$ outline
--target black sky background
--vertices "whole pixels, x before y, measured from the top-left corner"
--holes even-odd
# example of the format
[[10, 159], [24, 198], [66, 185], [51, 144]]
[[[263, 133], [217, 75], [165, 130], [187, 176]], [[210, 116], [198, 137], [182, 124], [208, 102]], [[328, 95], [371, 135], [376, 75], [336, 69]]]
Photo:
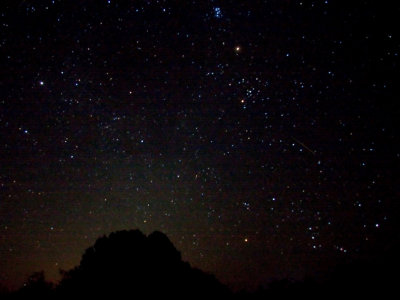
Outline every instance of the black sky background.
[[58, 269], [69, 269], [78, 264], [83, 251], [100, 236], [116, 230], [138, 228], [147, 234], [155, 230], [164, 232], [192, 265], [216, 275], [218, 279], [232, 287], [252, 288], [276, 278], [325, 278], [340, 262], [381, 258], [393, 250], [398, 238], [397, 228], [399, 185], [398, 86], [399, 43], [398, 26], [399, 5], [373, 1], [251, 1], [2, 1], [0, 15], [0, 90], [0, 282], [15, 289], [31, 272], [44, 269], [48, 279], [58, 280]]

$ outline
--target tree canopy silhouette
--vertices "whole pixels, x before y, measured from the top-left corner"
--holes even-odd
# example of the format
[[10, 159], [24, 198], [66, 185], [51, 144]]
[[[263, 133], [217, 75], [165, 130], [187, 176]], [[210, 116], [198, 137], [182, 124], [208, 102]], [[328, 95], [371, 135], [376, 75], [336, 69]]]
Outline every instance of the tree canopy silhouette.
[[110, 297], [114, 299], [139, 299], [164, 297], [175, 299], [200, 299], [212, 297], [223, 299], [287, 299], [297, 297], [311, 299], [334, 299], [346, 296], [369, 296], [374, 295], [381, 298], [395, 293], [395, 288], [398, 281], [397, 273], [399, 266], [398, 247], [375, 260], [369, 260], [349, 261], [337, 266], [335, 270], [329, 277], [319, 281], [309, 279], [304, 281], [284, 280], [273, 281], [267, 288], [261, 286], [257, 291], [251, 292], [243, 291], [233, 294], [212, 275], [191, 267], [189, 263], [182, 261], [181, 255], [165, 234], [157, 231], [147, 236], [138, 230], [125, 230], [112, 233], [97, 240], [94, 245], [85, 251], [78, 266], [68, 271], [62, 271], [62, 279], [57, 286], [45, 281], [44, 272], [36, 272], [32, 274], [22, 288], [17, 291], [10, 293], [0, 288], [0, 299], [24, 299], [33, 298], [46, 299], [97, 298]]
[[62, 274], [63, 278], [57, 288], [59, 294], [69, 297], [78, 296], [84, 294], [88, 296], [120, 296], [124, 295], [129, 297], [152, 296], [167, 296], [175, 298], [193, 298], [211, 296], [226, 296], [229, 290], [213, 276], [190, 266], [188, 262], [183, 262], [179, 251], [174, 246], [165, 234], [157, 231], [146, 237], [143, 233], [138, 230], [113, 232], [108, 236], [100, 237], [92, 247], [88, 248], [83, 255], [79, 266]]

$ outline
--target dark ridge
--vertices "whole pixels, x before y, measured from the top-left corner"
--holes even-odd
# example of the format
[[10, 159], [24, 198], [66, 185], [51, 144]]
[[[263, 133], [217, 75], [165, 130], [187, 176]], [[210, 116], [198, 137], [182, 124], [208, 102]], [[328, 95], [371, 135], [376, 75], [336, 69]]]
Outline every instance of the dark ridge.
[[[310, 278], [303, 281], [295, 281], [287, 279], [274, 281], [268, 285], [253, 292], [243, 291], [233, 293], [213, 276], [193, 267], [187, 262], [182, 261], [181, 254], [175, 247], [166, 235], [161, 232], [156, 231], [147, 236], [138, 230], [123, 230], [98, 238], [94, 245], [86, 249], [78, 266], [68, 271], [61, 271], [63, 277], [58, 284], [53, 284], [46, 281], [43, 271], [33, 273], [27, 280], [23, 287], [17, 291], [10, 292], [0, 286], [0, 299], [69, 299], [82, 298], [93, 299], [105, 297], [111, 299], [156, 299], [161, 298], [178, 299], [285, 299], [303, 297], [309, 299], [336, 299], [348, 297], [363, 297], [372, 296], [385, 298], [393, 293], [398, 280], [399, 259], [396, 251], [388, 252], [387, 255], [374, 260], [363, 260], [348, 262], [338, 266], [328, 279], [320, 282]], [[398, 244], [394, 248], [399, 249]]]

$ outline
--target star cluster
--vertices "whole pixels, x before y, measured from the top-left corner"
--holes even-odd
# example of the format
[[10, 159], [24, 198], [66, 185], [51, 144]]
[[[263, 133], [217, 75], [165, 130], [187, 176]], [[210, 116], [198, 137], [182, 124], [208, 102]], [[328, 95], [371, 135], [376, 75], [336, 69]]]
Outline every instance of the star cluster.
[[32, 271], [44, 269], [50, 279], [57, 280], [58, 269], [68, 269], [78, 264], [81, 254], [97, 237], [115, 230], [137, 228], [147, 233], [157, 230], [165, 232], [190, 264], [217, 275], [221, 281], [230, 285], [249, 287], [266, 282], [272, 278], [313, 276], [328, 271], [341, 260], [375, 255], [393, 240], [397, 212], [399, 143], [396, 127], [398, 116], [394, 79], [398, 71], [400, 45], [395, 23], [399, 7], [390, 8], [364, 1], [341, 4], [337, 1], [116, 1], [94, 1], [32, 0], [28, 1], [5, 1], [0, 10], [0, 57], [1, 61], [0, 140], [0, 280], [16, 287]]

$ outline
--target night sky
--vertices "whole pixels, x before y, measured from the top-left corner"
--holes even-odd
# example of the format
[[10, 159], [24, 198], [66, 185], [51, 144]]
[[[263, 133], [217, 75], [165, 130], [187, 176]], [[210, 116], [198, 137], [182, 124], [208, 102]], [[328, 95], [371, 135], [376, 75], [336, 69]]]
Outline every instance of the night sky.
[[44, 270], [48, 280], [59, 280], [59, 269], [67, 270], [79, 264], [81, 255], [98, 237], [117, 230], [138, 228], [146, 234], [158, 230], [164, 232], [191, 265], [211, 273], [231, 287], [251, 288], [275, 278], [324, 278], [341, 262], [383, 256], [399, 235], [395, 220], [398, 216], [400, 143], [398, 133], [399, 101], [395, 79], [399, 74], [400, 37], [397, 29], [400, 6], [373, 1], [295, 0], [244, 1], [190, 0], [186, 1], [44, 0], [1, 1], [0, 13], [0, 282], [15, 289], [34, 271]]

